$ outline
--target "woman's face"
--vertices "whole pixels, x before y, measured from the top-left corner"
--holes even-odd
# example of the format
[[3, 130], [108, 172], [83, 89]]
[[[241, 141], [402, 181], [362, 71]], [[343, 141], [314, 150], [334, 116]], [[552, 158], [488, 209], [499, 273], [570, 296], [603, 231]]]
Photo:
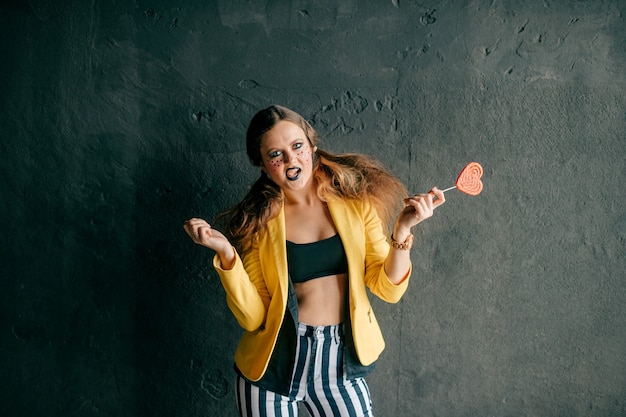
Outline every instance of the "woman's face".
[[285, 190], [300, 190], [310, 183], [312, 176], [312, 153], [311, 146], [302, 128], [296, 124], [282, 119], [274, 127], [264, 134], [261, 140], [260, 148], [262, 160], [262, 168], [278, 186]]

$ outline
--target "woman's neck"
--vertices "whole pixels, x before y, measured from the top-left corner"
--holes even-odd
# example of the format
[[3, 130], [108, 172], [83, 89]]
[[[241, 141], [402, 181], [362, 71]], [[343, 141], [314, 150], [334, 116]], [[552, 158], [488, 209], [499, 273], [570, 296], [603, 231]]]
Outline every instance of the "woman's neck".
[[317, 193], [316, 187], [312, 185], [305, 189], [297, 191], [287, 191], [283, 190], [284, 200], [285, 206], [313, 206], [322, 202]]

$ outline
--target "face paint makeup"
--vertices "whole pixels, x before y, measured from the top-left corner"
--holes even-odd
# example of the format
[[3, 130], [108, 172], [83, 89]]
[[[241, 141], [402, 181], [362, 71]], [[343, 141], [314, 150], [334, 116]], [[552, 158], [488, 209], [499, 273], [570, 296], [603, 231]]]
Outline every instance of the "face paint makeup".
[[273, 181], [281, 187], [296, 190], [308, 185], [312, 176], [312, 165], [311, 146], [303, 130], [298, 125], [288, 121], [281, 121], [266, 133], [261, 140], [261, 150], [263, 165]]

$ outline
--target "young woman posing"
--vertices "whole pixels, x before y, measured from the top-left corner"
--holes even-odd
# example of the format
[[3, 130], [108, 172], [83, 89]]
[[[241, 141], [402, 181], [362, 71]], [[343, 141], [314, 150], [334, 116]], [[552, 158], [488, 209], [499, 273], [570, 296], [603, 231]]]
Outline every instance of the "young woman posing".
[[[373, 416], [371, 400], [364, 376], [371, 372], [384, 347], [384, 340], [367, 296], [366, 288], [386, 302], [397, 303], [406, 290], [411, 272], [410, 249], [413, 242], [412, 227], [432, 216], [434, 209], [445, 202], [444, 194], [435, 187], [428, 193], [407, 197], [405, 187], [374, 160], [359, 154], [338, 155], [316, 148], [317, 133], [298, 113], [280, 106], [272, 106], [254, 115], [247, 132], [247, 153], [253, 164], [260, 167], [261, 175], [241, 202], [223, 215], [225, 226], [222, 234], [202, 219], [194, 218], [185, 222], [184, 228], [194, 242], [215, 251], [214, 266], [226, 291], [228, 305], [244, 332], [235, 354], [236, 390], [240, 416], [298, 416], [298, 403], [303, 403], [312, 416]], [[392, 234], [387, 234], [387, 225], [394, 219]]]

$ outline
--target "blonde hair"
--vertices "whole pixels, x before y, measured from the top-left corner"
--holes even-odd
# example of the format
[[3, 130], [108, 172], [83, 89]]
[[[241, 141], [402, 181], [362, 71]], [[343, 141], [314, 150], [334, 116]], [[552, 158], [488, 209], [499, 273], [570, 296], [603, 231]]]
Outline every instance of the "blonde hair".
[[[387, 234], [391, 229], [391, 223], [403, 205], [402, 200], [408, 195], [405, 186], [376, 160], [361, 154], [335, 154], [318, 148], [314, 155], [313, 178], [317, 187], [317, 195], [324, 201], [331, 197], [346, 199], [366, 200], [375, 207]], [[241, 202], [219, 216], [218, 220], [224, 223], [223, 231], [235, 247], [242, 252], [248, 250], [255, 235], [264, 228], [268, 220], [275, 216], [280, 209], [283, 197], [281, 189], [262, 172]], [[312, 147], [316, 146], [318, 136], [314, 128], [299, 114], [282, 106], [274, 105], [258, 112], [251, 121], [247, 133], [247, 155], [252, 163], [257, 166], [261, 165], [260, 143], [263, 135], [282, 119], [295, 123], [303, 129]]]

